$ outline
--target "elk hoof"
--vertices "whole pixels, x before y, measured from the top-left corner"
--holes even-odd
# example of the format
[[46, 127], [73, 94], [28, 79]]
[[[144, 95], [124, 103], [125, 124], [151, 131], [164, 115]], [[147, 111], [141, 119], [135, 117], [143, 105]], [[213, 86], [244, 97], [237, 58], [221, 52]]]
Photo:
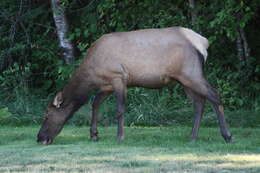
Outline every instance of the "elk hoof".
[[92, 135], [91, 140], [96, 142], [97, 140], [98, 142], [99, 138], [98, 136], [93, 136]]
[[189, 139], [190, 142], [195, 142], [196, 141], [196, 137], [191, 136]]
[[120, 142], [124, 140], [124, 136], [117, 136], [117, 140]]
[[234, 143], [233, 137], [231, 135], [229, 136], [225, 136], [224, 139], [226, 142], [227, 143]]

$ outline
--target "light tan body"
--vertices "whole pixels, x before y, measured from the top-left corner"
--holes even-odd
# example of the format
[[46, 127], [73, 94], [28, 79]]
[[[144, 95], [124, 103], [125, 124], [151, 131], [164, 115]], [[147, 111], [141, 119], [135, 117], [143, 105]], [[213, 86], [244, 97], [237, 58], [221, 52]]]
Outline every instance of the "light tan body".
[[86, 57], [78, 70], [79, 72], [86, 71], [93, 79], [96, 86], [99, 86], [102, 91], [113, 90], [112, 83], [113, 79], [120, 78], [124, 80], [127, 86], [137, 86], [149, 88], [160, 88], [174, 81], [179, 78], [181, 74], [189, 73], [190, 75], [194, 74], [194, 78], [202, 76], [195, 76], [197, 75], [201, 75], [201, 64], [198, 59], [196, 50], [179, 30], [179, 26], [175, 28], [157, 29], [142, 30], [130, 32], [114, 33], [105, 35], [95, 42], [93, 46], [89, 50], [88, 56]]
[[87, 100], [89, 91], [95, 89], [99, 91], [92, 105], [93, 109], [90, 132], [92, 141], [98, 139], [97, 123], [99, 106], [110, 94], [115, 93], [117, 102], [118, 133], [117, 136], [118, 140], [124, 140], [124, 117], [126, 93], [128, 87], [160, 88], [177, 81], [183, 85], [186, 93], [193, 100], [195, 108], [195, 119], [191, 139], [195, 140], [198, 134], [198, 131], [206, 98], [211, 102], [218, 117], [221, 133], [224, 138], [227, 142], [231, 142], [231, 135], [229, 131], [224, 117], [224, 113], [219, 96], [203, 77], [202, 67], [207, 57], [208, 40], [193, 31], [186, 28], [178, 27], [171, 28], [138, 30], [139, 31], [123, 32], [108, 34], [104, 35], [94, 43], [88, 51], [87, 55], [68, 83], [61, 92], [57, 94], [52, 104], [48, 105], [47, 117], [38, 135], [38, 141], [42, 141], [46, 144], [50, 144], [55, 136], [59, 133], [65, 123]]

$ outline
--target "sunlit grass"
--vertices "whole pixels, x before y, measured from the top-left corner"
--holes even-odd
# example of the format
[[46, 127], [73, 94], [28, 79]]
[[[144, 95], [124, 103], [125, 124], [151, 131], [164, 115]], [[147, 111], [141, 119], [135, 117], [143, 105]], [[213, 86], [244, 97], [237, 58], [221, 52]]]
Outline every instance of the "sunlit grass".
[[0, 172], [101, 172], [184, 172], [260, 172], [260, 129], [242, 129], [236, 128], [232, 130], [236, 142], [232, 144], [226, 144], [220, 135], [218, 128], [201, 128], [198, 141], [194, 142], [189, 142], [190, 127], [184, 127], [180, 126], [159, 128], [137, 127], [126, 128], [126, 140], [122, 142], [116, 142], [116, 127], [106, 127], [100, 128], [100, 141], [94, 142], [89, 140], [88, 127], [80, 127], [66, 126], [62, 132], [56, 139], [53, 145], [47, 146], [40, 145], [36, 143], [36, 135], [39, 127], [32, 126], [28, 127], [11, 127], [5, 126], [0, 128]]

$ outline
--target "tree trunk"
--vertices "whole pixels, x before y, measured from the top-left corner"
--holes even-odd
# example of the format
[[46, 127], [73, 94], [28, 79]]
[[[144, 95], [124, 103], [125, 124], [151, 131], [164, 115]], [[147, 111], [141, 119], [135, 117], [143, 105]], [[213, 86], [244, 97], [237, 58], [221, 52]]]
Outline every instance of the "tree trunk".
[[247, 39], [244, 31], [243, 28], [239, 27], [238, 30], [237, 44], [237, 49], [238, 57], [242, 63], [244, 67], [245, 66], [248, 64], [248, 62], [247, 64], [248, 59], [250, 56], [250, 49], [248, 45]]
[[250, 48], [249, 48], [247, 39], [245, 34], [244, 29], [240, 28], [240, 33], [243, 43], [244, 52], [246, 60], [249, 58], [250, 54]]
[[74, 53], [74, 48], [71, 41], [67, 38], [66, 39], [66, 34], [68, 31], [68, 24], [65, 13], [65, 8], [62, 4], [62, 0], [52, 0], [52, 4], [53, 16], [57, 30], [58, 37], [59, 39], [59, 43], [62, 50], [64, 60], [68, 63], [72, 62], [75, 58]]
[[242, 39], [240, 33], [238, 29], [238, 34], [236, 42], [237, 50], [237, 55], [242, 65], [243, 63], [244, 65], [245, 61], [243, 47]]
[[192, 25], [196, 24], [195, 23], [195, 19], [196, 21], [197, 15], [195, 9], [195, 0], [189, 0], [190, 13], [191, 15]]

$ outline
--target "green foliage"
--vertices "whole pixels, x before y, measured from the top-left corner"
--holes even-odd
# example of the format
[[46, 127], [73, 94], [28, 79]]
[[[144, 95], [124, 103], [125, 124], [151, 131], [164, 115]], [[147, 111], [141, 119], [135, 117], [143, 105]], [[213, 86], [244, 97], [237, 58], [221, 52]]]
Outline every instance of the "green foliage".
[[[1, 107], [6, 108], [11, 112], [10, 117], [6, 118], [4, 122], [39, 122], [44, 108], [49, 100], [57, 91], [61, 90], [80, 63], [92, 43], [105, 33], [125, 31], [148, 28], [158, 28], [174, 26], [183, 26], [192, 28], [208, 38], [210, 42], [209, 55], [206, 65], [205, 74], [211, 84], [220, 92], [226, 110], [234, 111], [238, 109], [245, 109], [251, 111], [260, 112], [260, 94], [260, 79], [259, 42], [259, 17], [258, 13], [260, 0], [251, 1], [247, 0], [208, 1], [197, 0], [195, 9], [197, 17], [192, 25], [188, 1], [152, 0], [137, 1], [139, 0], [73, 1], [64, 0], [62, 3], [66, 9], [71, 32], [67, 33], [67, 37], [74, 42], [78, 53], [77, 60], [70, 65], [63, 62], [59, 48], [49, 1], [31, 1], [1, 0], [0, 5], [0, 90]], [[180, 86], [159, 91], [153, 91], [145, 89], [135, 88], [129, 90], [128, 95], [126, 121], [128, 125], [163, 125], [179, 123], [191, 124], [192, 118], [192, 105], [183, 92]], [[238, 28], [244, 29], [251, 49], [251, 56], [247, 59], [245, 64], [237, 58], [236, 38]], [[114, 111], [114, 98], [112, 97], [102, 108], [105, 113], [101, 121], [104, 125], [115, 122]], [[89, 120], [84, 119], [86, 114], [91, 117], [89, 106], [71, 123], [80, 124], [89, 123]], [[207, 108], [206, 115], [211, 118], [211, 109]]]
[[[225, 33], [227, 37], [233, 41], [236, 39], [238, 33], [237, 32], [238, 28], [244, 28], [252, 18], [254, 15], [254, 10], [251, 8], [255, 8], [258, 4], [247, 4], [243, 1], [239, 1], [241, 2], [239, 3], [235, 0], [229, 0], [221, 2], [223, 6], [218, 6], [219, 9], [214, 19], [209, 23], [209, 27], [212, 28], [220, 28], [214, 32], [217, 34], [221, 34]], [[220, 3], [219, 2], [215, 2], [218, 3]]]
[[28, 83], [30, 82], [29, 79], [31, 75], [31, 64], [29, 63], [25, 64], [27, 65], [23, 67], [19, 67], [17, 63], [14, 63], [14, 65], [5, 70], [0, 77], [1, 87], [5, 92], [5, 94], [10, 95], [13, 91], [18, 92], [23, 92], [28, 93]]
[[[128, 92], [126, 121], [128, 125], [146, 125], [148, 124], [152, 126], [165, 125], [169, 125], [178, 124], [183, 122], [187, 123], [191, 122], [192, 110], [191, 112], [192, 107], [190, 102], [185, 96], [183, 92], [179, 86], [172, 88], [168, 88], [160, 90], [151, 90], [138, 88], [136, 89], [130, 89]], [[179, 115], [182, 114], [183, 116], [180, 122]]]
[[13, 114], [11, 113], [10, 113], [7, 107], [3, 107], [5, 108], [0, 108], [0, 121], [5, 119], [11, 116]]

